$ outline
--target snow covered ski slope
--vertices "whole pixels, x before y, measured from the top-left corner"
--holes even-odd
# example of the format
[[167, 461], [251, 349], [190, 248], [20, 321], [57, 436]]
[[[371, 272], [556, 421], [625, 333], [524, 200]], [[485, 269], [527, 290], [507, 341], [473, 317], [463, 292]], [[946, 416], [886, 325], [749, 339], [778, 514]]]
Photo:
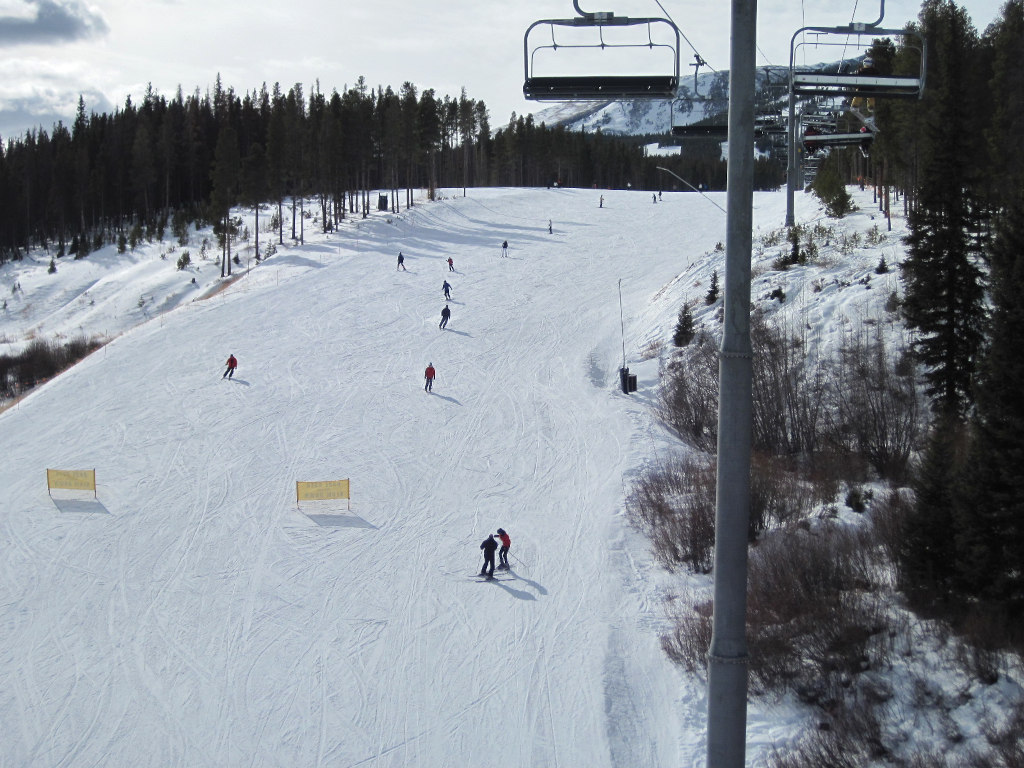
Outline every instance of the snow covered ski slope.
[[[703, 689], [671, 666], [660, 649], [663, 580], [622, 513], [625, 482], [666, 440], [650, 414], [657, 361], [636, 365], [653, 337], [668, 338], [682, 295], [702, 296], [712, 268], [722, 270], [725, 216], [697, 195], [672, 193], [653, 206], [648, 192], [596, 191], [498, 189], [422, 204], [395, 217], [380, 215], [284, 250], [213, 298], [189, 303], [133, 329], [0, 415], [0, 543], [0, 723], [0, 766], [587, 766], [692, 765], [703, 753]], [[477, 585], [481, 541], [501, 525], [511, 534], [514, 578]], [[351, 478], [352, 502], [295, 503], [295, 481]], [[97, 469], [98, 495], [46, 492], [44, 469]], [[641, 372], [640, 393], [627, 397], [617, 390], [623, 347], [618, 300], [621, 281], [627, 361]], [[756, 198], [759, 225], [781, 226], [783, 194]], [[451, 322], [439, 331], [443, 280], [452, 284]], [[423, 372], [429, 361], [438, 370], [432, 393], [423, 392]], [[240, 361], [233, 381], [220, 378], [229, 352]], [[759, 714], [752, 709], [752, 739], [757, 740]], [[679, 278], [688, 290], [663, 291]], [[401, 249], [407, 272], [394, 268]]]

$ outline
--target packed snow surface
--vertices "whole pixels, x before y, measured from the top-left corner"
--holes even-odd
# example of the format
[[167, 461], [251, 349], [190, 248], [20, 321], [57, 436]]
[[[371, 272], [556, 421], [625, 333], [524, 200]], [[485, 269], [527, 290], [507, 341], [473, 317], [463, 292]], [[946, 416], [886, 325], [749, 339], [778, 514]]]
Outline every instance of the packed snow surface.
[[[330, 235], [307, 219], [304, 245], [287, 240], [278, 253], [242, 276], [217, 293], [218, 267], [197, 258], [201, 233], [185, 248], [152, 245], [120, 257], [109, 247], [46, 274], [47, 257], [3, 266], [4, 289], [19, 280], [2, 317], [3, 342], [98, 333], [114, 340], [0, 414], [0, 547], [0, 764], [15, 766], [691, 766], [704, 762], [705, 687], [670, 664], [660, 648], [665, 596], [684, 587], [652, 563], [647, 543], [629, 527], [622, 505], [630, 477], [672, 442], [652, 415], [660, 354], [683, 300], [698, 300], [698, 320], [714, 322], [702, 299], [713, 271], [724, 277], [725, 214], [697, 193], [666, 193], [658, 204], [641, 191], [470, 189], [393, 214], [350, 219]], [[789, 306], [822, 332], [835, 313], [880, 314], [887, 275], [869, 292], [853, 282], [893, 246], [882, 246], [833, 270], [851, 274], [816, 291], [814, 310], [791, 285]], [[796, 712], [753, 702], [749, 711], [750, 760], [792, 734]], [[501, 525], [512, 535], [511, 578], [478, 583], [481, 541]], [[352, 501], [296, 502], [296, 482], [350, 478]], [[96, 469], [98, 495], [46, 489], [46, 469]], [[762, 231], [782, 226], [785, 194], [755, 194], [755, 223]], [[640, 377], [640, 392], [622, 395], [617, 374], [623, 358]], [[438, 329], [445, 278], [453, 285], [448, 329]], [[813, 198], [798, 196], [800, 219], [817, 217]], [[423, 371], [430, 362], [439, 372], [432, 393], [424, 392]], [[240, 361], [233, 381], [220, 378], [229, 353]], [[195, 266], [179, 273], [174, 260], [189, 249]]]

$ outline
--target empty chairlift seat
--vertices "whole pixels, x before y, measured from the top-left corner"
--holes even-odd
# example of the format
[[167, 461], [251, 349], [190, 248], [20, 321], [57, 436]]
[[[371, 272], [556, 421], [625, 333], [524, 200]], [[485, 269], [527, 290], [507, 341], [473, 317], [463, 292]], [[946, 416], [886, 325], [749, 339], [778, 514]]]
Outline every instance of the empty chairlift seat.
[[[680, 81], [679, 64], [680, 32], [669, 19], [654, 17], [630, 18], [609, 12], [585, 13], [574, 3], [579, 16], [567, 19], [544, 19], [532, 23], [524, 35], [524, 97], [537, 101], [647, 99], [668, 99], [677, 96]], [[608, 68], [600, 73], [565, 74], [596, 62], [602, 63]], [[624, 55], [632, 72], [622, 72]], [[610, 64], [604, 54], [610, 51], [617, 53]], [[587, 53], [590, 58], [581, 62], [580, 53]]]

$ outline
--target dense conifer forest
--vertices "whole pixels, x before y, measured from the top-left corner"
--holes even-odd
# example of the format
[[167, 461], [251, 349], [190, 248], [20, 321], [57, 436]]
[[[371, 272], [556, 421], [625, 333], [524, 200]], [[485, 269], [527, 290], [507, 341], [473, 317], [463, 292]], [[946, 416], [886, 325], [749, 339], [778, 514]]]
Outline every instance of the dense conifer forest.
[[[17, 257], [31, 246], [53, 247], [57, 254], [82, 256], [103, 244], [127, 238], [158, 237], [166, 228], [197, 220], [219, 221], [233, 205], [317, 199], [324, 227], [333, 227], [345, 216], [365, 210], [372, 190], [391, 190], [390, 205], [411, 204], [408, 188], [551, 185], [656, 188], [663, 180], [653, 166], [666, 163], [711, 188], [723, 188], [726, 170], [717, 144], [683, 162], [678, 158], [646, 158], [638, 139], [611, 137], [537, 125], [531, 116], [512, 116], [508, 124], [493, 131], [485, 103], [462, 94], [456, 99], [405, 83], [396, 91], [389, 86], [372, 88], [360, 77], [354, 87], [325, 94], [317, 83], [308, 94], [301, 83], [284, 91], [278, 84], [241, 95], [218, 79], [212, 92], [184, 94], [180, 88], [171, 99], [149, 88], [138, 105], [129, 98], [112, 114], [91, 114], [81, 98], [73, 125], [34, 130], [7, 141], [0, 156], [0, 205], [6, 213], [0, 224], [0, 262]], [[777, 163], [771, 172], [759, 174], [765, 186], [776, 187], [783, 181]]]

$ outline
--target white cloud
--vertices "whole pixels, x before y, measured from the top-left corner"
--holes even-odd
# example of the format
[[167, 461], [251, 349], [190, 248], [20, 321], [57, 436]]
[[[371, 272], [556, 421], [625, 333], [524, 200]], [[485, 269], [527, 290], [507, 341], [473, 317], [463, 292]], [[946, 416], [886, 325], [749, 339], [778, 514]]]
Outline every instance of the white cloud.
[[68, 124], [76, 113], [79, 97], [84, 98], [87, 112], [105, 113], [112, 110], [112, 105], [102, 91], [90, 84], [89, 65], [81, 61], [43, 62], [33, 59], [2, 59], [0, 63], [0, 134], [5, 139], [21, 136], [29, 129], [42, 127], [49, 131], [59, 119]]
[[104, 34], [109, 30], [106, 21], [97, 9], [76, 0], [25, 0], [21, 3], [5, 3], [0, 10], [0, 46], [7, 46], [80, 40]]

